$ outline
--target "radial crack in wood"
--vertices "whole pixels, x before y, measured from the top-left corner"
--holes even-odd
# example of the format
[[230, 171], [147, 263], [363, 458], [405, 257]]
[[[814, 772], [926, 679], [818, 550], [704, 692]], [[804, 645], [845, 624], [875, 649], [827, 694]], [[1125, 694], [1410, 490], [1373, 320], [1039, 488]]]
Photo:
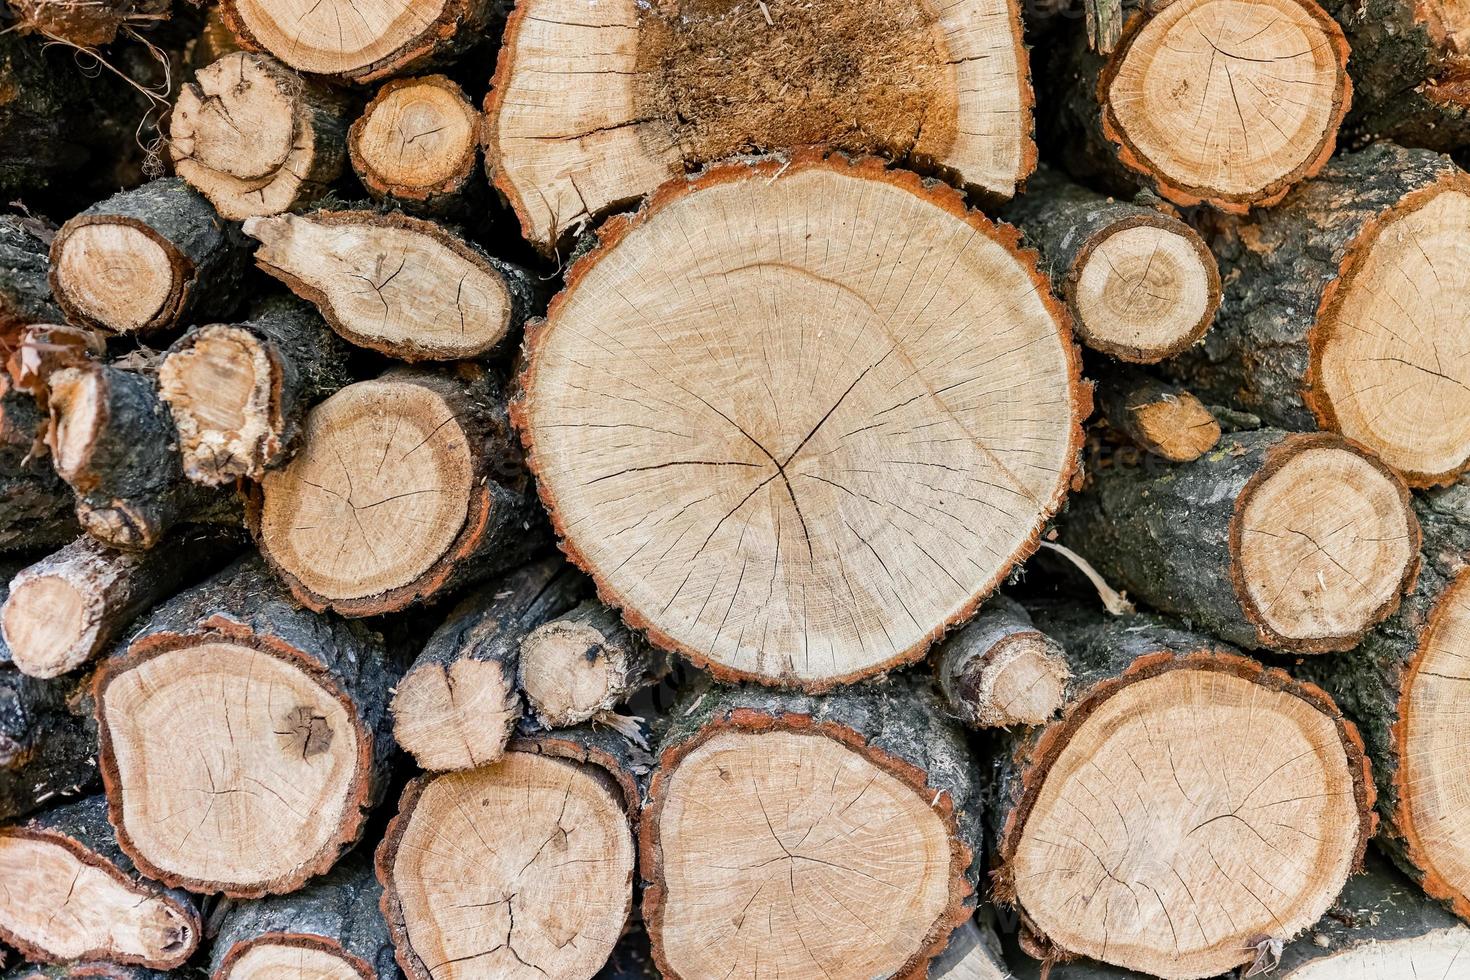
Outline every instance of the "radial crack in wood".
[[545, 324], [534, 333], [516, 419], [567, 552], [598, 581], [601, 596], [651, 639], [726, 677], [821, 689], [918, 659], [948, 625], [965, 619], [1036, 541], [1036, 534], [1066, 493], [1088, 404], [1064, 317], [1010, 230], [965, 211], [957, 196], [878, 165], [804, 155], [793, 160], [729, 165], [666, 188], [638, 218], [617, 222], [597, 251], [574, 267]]
[[440, 211], [464, 192], [473, 174], [481, 140], [480, 115], [457, 84], [443, 75], [391, 80], [381, 88], [349, 131], [349, 148], [353, 166], [365, 188], [373, 197], [394, 199]]

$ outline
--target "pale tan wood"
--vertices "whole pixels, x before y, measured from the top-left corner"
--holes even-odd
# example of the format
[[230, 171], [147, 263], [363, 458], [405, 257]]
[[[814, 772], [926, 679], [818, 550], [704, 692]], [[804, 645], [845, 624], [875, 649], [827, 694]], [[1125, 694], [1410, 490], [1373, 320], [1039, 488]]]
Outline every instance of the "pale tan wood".
[[1094, 338], [1111, 347], [1134, 349], [1166, 349], [1194, 330], [1210, 310], [1216, 283], [1204, 263], [1213, 261], [1196, 240], [1170, 227], [1139, 224], [1108, 235], [1078, 262], [1071, 299], [1090, 341]]
[[86, 316], [120, 332], [131, 332], [148, 325], [159, 313], [176, 290], [178, 273], [168, 252], [156, 239], [138, 228], [129, 225], [100, 223], [81, 226], [66, 237], [54, 270], [57, 285]]
[[355, 170], [371, 194], [423, 201], [435, 195], [453, 193], [463, 188], [471, 175], [480, 143], [480, 114], [469, 103], [460, 87], [442, 74], [390, 81], [380, 90], [350, 131], [349, 145]]
[[240, 956], [232, 962], [227, 973], [221, 975], [219, 980], [378, 980], [375, 974], [365, 974], [351, 961], [338, 954], [323, 948], [299, 943], [278, 943], [267, 940], [254, 944]]
[[456, 0], [232, 0], [223, 5], [225, 23], [247, 47], [266, 50], [297, 71], [325, 75], [337, 75], [353, 81], [369, 81], [423, 60], [453, 39], [457, 28], [479, 28], [484, 4]]
[[512, 676], [499, 663], [460, 658], [446, 670], [410, 671], [398, 684], [394, 699], [394, 738], [411, 752], [419, 766], [431, 771], [456, 770], [490, 763], [500, 758], [516, 722], [522, 717], [522, 704]]
[[1470, 927], [1454, 926], [1411, 937], [1372, 942], [1350, 948], [1336, 955], [1312, 961], [1280, 975], [1281, 980], [1390, 980], [1394, 978], [1456, 978], [1470, 961]]

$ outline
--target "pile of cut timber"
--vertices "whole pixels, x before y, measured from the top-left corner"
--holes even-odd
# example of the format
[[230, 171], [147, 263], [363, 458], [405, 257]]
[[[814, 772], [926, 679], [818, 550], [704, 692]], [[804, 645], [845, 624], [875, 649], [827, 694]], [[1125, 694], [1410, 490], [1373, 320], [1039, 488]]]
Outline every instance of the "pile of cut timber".
[[207, 8], [165, 0], [11, 0], [14, 28], [0, 37], [0, 395], [0, 980], [743, 980], [1203, 980], [1267, 975], [1309, 980], [1470, 977], [1470, 722], [1470, 173], [1470, 18], [1457, 0], [944, 0], [223, 0]]

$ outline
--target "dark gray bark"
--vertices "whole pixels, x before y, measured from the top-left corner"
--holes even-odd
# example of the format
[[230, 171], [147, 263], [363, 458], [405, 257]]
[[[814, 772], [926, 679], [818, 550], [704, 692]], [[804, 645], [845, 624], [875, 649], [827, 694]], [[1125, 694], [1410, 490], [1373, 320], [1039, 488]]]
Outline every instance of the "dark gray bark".
[[78, 530], [71, 490], [57, 474], [46, 456], [44, 438], [46, 415], [32, 395], [18, 389], [8, 376], [0, 373], [0, 553], [30, 552], [60, 546], [74, 537]]
[[63, 314], [52, 297], [49, 281], [49, 241], [43, 235], [53, 234], [42, 222], [13, 215], [2, 215], [0, 219], [0, 329], [8, 330], [12, 327], [41, 322], [50, 323], [60, 322]]
[[[986, 602], [975, 619], [950, 636], [937, 649], [934, 655], [934, 674], [951, 713], [972, 727], [1006, 727], [1013, 724], [1036, 724], [1045, 721], [1060, 705], [1060, 698], [1067, 675], [1065, 652], [1055, 640], [1038, 630], [1022, 605], [999, 593]], [[1041, 667], [1050, 668], [1050, 680], [1056, 684], [1056, 698], [1024, 697], [1024, 708], [1018, 711], [1013, 698], [996, 694], [998, 675], [1009, 660], [1024, 655]]]
[[23, 816], [51, 803], [91, 790], [99, 782], [96, 758], [98, 743], [96, 726], [85, 703], [84, 683], [69, 679], [43, 680], [26, 676], [8, 665], [0, 665], [0, 820]]

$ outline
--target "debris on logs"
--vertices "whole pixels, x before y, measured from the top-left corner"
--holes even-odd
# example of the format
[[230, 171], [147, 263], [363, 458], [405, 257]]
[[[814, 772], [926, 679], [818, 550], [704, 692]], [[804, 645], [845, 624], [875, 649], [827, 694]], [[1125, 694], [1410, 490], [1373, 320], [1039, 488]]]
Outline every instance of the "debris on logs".
[[206, 199], [179, 178], [164, 178], [117, 194], [89, 208], [64, 223], [52, 240], [50, 282], [57, 302], [73, 321], [119, 333], [142, 333], [169, 328], [206, 317], [233, 313], [241, 298], [248, 254], [238, 229], [224, 221]]
[[260, 481], [266, 471], [284, 464], [297, 449], [306, 414], [312, 406], [351, 381], [346, 366], [349, 350], [309, 305], [290, 297], [274, 297], [258, 306], [249, 319], [237, 324], [212, 324], [194, 328], [173, 344], [159, 369], [159, 388], [178, 429], [185, 477], [199, 484], [220, 485], [240, 478]]
[[1292, 185], [1316, 173], [1332, 154], [1341, 121], [1351, 102], [1347, 43], [1339, 26], [1314, 0], [1179, 0], [1132, 13], [1115, 50], [1105, 57], [1087, 52], [1079, 31], [1074, 45], [1061, 45], [1053, 75], [1066, 78], [1052, 103], [1070, 147], [1064, 161], [1078, 176], [1122, 186], [1140, 180], [1177, 205], [1209, 204], [1235, 214], [1276, 203]]
[[383, 906], [402, 967], [411, 980], [486, 977], [509, 980], [555, 977], [565, 980], [588, 980], [605, 964], [627, 922], [632, 906], [635, 859], [634, 830], [640, 800], [628, 745], [612, 733], [573, 729], [514, 741], [498, 763], [470, 770], [421, 776], [409, 783], [377, 854], [377, 870], [385, 890]]
[[1093, 349], [1125, 361], [1154, 362], [1170, 357], [1197, 342], [1211, 324], [1220, 301], [1221, 287], [1216, 261], [1196, 231], [1163, 207], [1104, 198], [1046, 168], [1028, 180], [1027, 192], [1010, 203], [1001, 216], [1021, 228], [1025, 243], [1038, 249], [1055, 291], [1066, 302], [1079, 339]]
[[249, 557], [157, 609], [121, 652], [103, 662], [94, 685], [101, 748], [100, 764], [121, 846], [147, 875], [176, 887], [243, 898], [292, 891], [312, 876], [326, 871], [360, 837], [367, 812], [382, 794], [391, 745], [386, 701], [396, 676], [385, 655], [381, 637], [356, 624], [302, 610], [276, 585], [259, 560]]
[[1172, 462], [1190, 462], [1214, 448], [1222, 436], [1221, 424], [1192, 392], [1137, 371], [1115, 370], [1104, 374], [1097, 385], [1095, 396], [1099, 412], [1111, 430], [1150, 453]]
[[269, 472], [252, 494], [246, 516], [264, 557], [303, 605], [358, 617], [395, 611], [521, 564], [545, 544], [544, 526], [507, 414], [499, 380], [482, 366], [464, 362], [439, 371], [393, 368], [376, 379], [350, 384], [315, 407], [307, 418], [300, 451], [286, 466]]
[[617, 613], [592, 599], [532, 630], [521, 640], [518, 679], [533, 717], [545, 728], [562, 728], [586, 722], [626, 701], [634, 692], [654, 682], [662, 662], [641, 638], [623, 624]]
[[429, 639], [421, 653], [399, 682], [391, 705], [395, 739], [426, 771], [465, 770], [498, 760], [523, 712], [516, 677], [521, 641], [533, 628], [573, 607], [587, 587], [584, 578], [567, 568], [559, 558], [547, 558], [526, 566], [479, 589], [460, 603]]
[[10, 6], [18, 19], [16, 27], [23, 33], [36, 33], [74, 48], [93, 48], [113, 42], [124, 27], [136, 25], [141, 26], [167, 19], [172, 0], [113, 0], [90, 3], [73, 0], [13, 0]]
[[640, 869], [646, 883], [642, 909], [659, 967], [667, 980], [692, 980], [748, 969], [757, 959], [774, 974], [860, 980], [873, 977], [922, 978], [929, 960], [945, 948], [952, 930], [973, 913], [983, 824], [979, 793], [982, 777], [960, 727], [947, 719], [942, 704], [922, 682], [900, 678], [884, 684], [845, 688], [821, 698], [756, 688], [712, 689], [673, 711], [671, 727], [662, 740], [642, 827]]
[[1262, 666], [1211, 640], [1142, 617], [1102, 620], [1074, 607], [1032, 612], [1041, 628], [1062, 640], [1075, 678], [1063, 716], [1041, 729], [1016, 736], [999, 761], [993, 785], [997, 897], [1021, 913], [1023, 948], [1041, 960], [1063, 960], [1084, 956], [1171, 980], [1206, 979], [1253, 960], [1263, 936], [1288, 941], [1323, 916], [1361, 861], [1374, 825], [1372, 780], [1358, 734], [1322, 690]]
[[120, 637], [138, 615], [220, 567], [243, 546], [243, 532], [228, 528], [188, 527], [173, 533], [152, 550], [139, 552], [115, 551], [85, 534], [67, 546], [18, 572], [11, 581], [9, 594], [0, 610], [0, 627], [16, 668], [38, 678], [55, 677], [84, 665]]
[[936, 649], [934, 673], [951, 713], [972, 727], [1004, 727], [1045, 723], [1061, 705], [1069, 673], [1063, 651], [1055, 640], [1036, 629], [1025, 609], [1011, 598], [999, 594], [987, 601], [976, 618], [947, 639]]
[[56, 323], [61, 321], [63, 314], [53, 299], [49, 281], [49, 254], [50, 236], [55, 233], [43, 223], [8, 214], [0, 216], [0, 330], [8, 334], [14, 329], [35, 323]]
[[350, 855], [329, 873], [292, 893], [236, 904], [222, 917], [210, 951], [210, 980], [276, 980], [288, 976], [326, 980], [395, 980], [399, 976], [387, 927], [379, 907], [382, 891], [368, 859]]
[[56, 808], [23, 824], [0, 828], [0, 882], [0, 938], [31, 960], [47, 963], [101, 959], [165, 970], [181, 966], [197, 949], [202, 931], [194, 899], [181, 891], [166, 890], [138, 875], [129, 859], [119, 849], [107, 817], [107, 800], [99, 795]]
[[343, 210], [250, 219], [243, 224], [246, 232], [260, 241], [255, 260], [261, 269], [285, 283], [297, 295], [317, 305], [330, 327], [349, 341], [406, 361], [467, 359], [485, 355], [516, 331], [539, 304], [533, 277], [523, 269], [493, 257], [432, 221], [370, 210]]
[[1082, 419], [1091, 409], [1065, 316], [1010, 230], [965, 209], [958, 195], [880, 165], [806, 153], [791, 158], [727, 164], [663, 189], [637, 217], [612, 221], [597, 249], [573, 267], [544, 324], [532, 332], [515, 416], [543, 497], [571, 558], [597, 580], [600, 595], [654, 641], [727, 679], [744, 678], [820, 691], [919, 659], [948, 625], [965, 620], [1036, 542], [1038, 532], [1060, 503], [1076, 464]]
[[374, 198], [394, 200], [429, 213], [453, 213], [474, 187], [482, 186], [475, 167], [481, 142], [481, 117], [457, 84], [441, 74], [389, 81], [378, 91], [363, 113], [350, 127], [348, 143], [352, 165], [364, 187]]
[[42, 680], [22, 674], [11, 665], [0, 663], [0, 821], [22, 816], [93, 788], [98, 778], [96, 762], [97, 744], [96, 728], [90, 716], [85, 713], [78, 684], [70, 679]]
[[271, 215], [304, 206], [320, 198], [341, 173], [346, 161], [347, 99], [319, 81], [302, 77], [267, 55], [233, 51], [207, 66], [181, 88], [169, 122], [169, 151], [176, 173], [206, 197], [225, 218], [236, 221], [257, 215]]
[[1444, 156], [1379, 143], [1361, 152], [1339, 155], [1315, 179], [1294, 191], [1279, 205], [1238, 221], [1223, 221], [1213, 243], [1225, 267], [1233, 268], [1217, 322], [1199, 349], [1188, 352], [1171, 367], [1200, 397], [1235, 404], [1283, 428], [1336, 430], [1370, 449], [1417, 487], [1449, 483], [1470, 465], [1470, 294], [1461, 285], [1470, 274], [1470, 178]]
[[1420, 532], [1406, 487], [1389, 468], [1354, 444], [1330, 433], [1289, 434], [1274, 429], [1231, 434], [1214, 450], [1190, 463], [1172, 464], [1147, 456], [1139, 466], [1115, 465], [1097, 469], [1086, 492], [1073, 496], [1062, 527], [1062, 541], [1087, 559], [1108, 582], [1158, 609], [1180, 615], [1235, 645], [1300, 653], [1352, 650], [1368, 630], [1392, 613], [1417, 574]]
[[731, 155], [817, 144], [915, 162], [950, 174], [957, 182], [993, 197], [1008, 198], [1035, 166], [1030, 73], [1021, 38], [1020, 4], [1012, 0], [958, 0], [941, 6], [886, 4], [872, 0], [827, 5], [778, 0], [736, 7], [682, 0], [652, 5], [622, 0], [591, 7], [577, 0], [530, 0], [510, 14], [486, 108], [486, 166], [492, 179], [518, 213], [525, 237], [544, 250], [615, 205], [636, 200], [670, 178]]
[[238, 508], [228, 493], [190, 483], [184, 476], [175, 425], [157, 389], [157, 380], [146, 373], [97, 363], [58, 370], [50, 378], [50, 447], [56, 472], [75, 491], [77, 518], [86, 532], [106, 545], [123, 550], [146, 550], [154, 547], [169, 529], [182, 522], [238, 521]]

